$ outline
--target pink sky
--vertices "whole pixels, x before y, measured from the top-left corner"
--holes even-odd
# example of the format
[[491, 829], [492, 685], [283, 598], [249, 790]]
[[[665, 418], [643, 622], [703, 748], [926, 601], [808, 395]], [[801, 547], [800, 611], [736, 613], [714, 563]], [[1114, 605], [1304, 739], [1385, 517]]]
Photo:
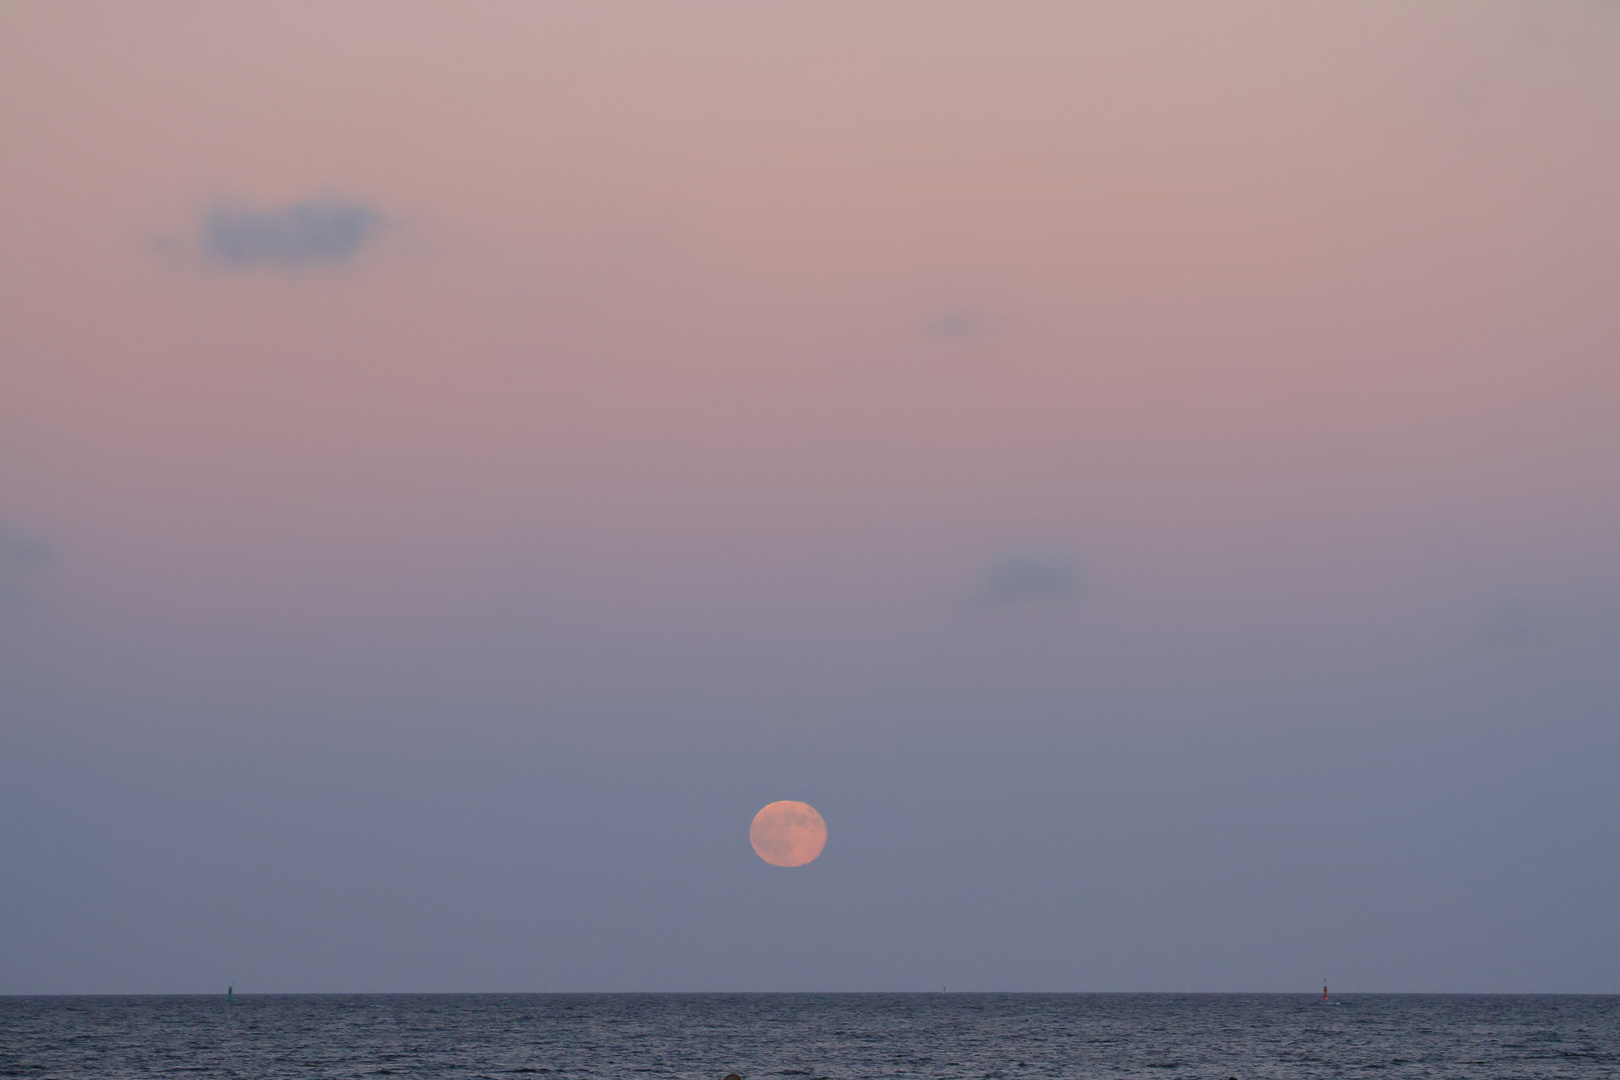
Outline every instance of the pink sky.
[[[1088, 619], [1121, 642], [1257, 624], [1279, 634], [1352, 622], [1463, 637], [1499, 603], [1615, 602], [1617, 220], [1611, 204], [1620, 174], [1620, 18], [1608, 6], [1422, 5], [1115, 6], [823, 5], [802, 9], [478, 5], [454, 15], [425, 4], [244, 8], [11, 5], [3, 17], [4, 197], [0, 521], [53, 547], [53, 566], [28, 578], [73, 635], [254, 651], [260, 634], [406, 641], [511, 605], [555, 605], [603, 639], [755, 636], [735, 619], [801, 627], [799, 615], [898, 634], [953, 607], [1003, 551], [1064, 552], [1086, 568]], [[357, 200], [388, 223], [343, 266], [231, 268], [199, 251], [201, 221], [217, 205], [273, 208], [327, 195]]]

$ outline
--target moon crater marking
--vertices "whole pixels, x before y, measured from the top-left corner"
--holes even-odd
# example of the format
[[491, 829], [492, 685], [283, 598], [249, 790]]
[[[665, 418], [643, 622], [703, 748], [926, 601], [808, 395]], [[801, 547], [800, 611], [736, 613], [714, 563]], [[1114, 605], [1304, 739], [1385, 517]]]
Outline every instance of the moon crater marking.
[[815, 808], [804, 802], [784, 800], [771, 803], [760, 810], [753, 819], [749, 833], [751, 845], [760, 858], [771, 865], [783, 867], [797, 867], [811, 862], [821, 854], [827, 838], [827, 825]]

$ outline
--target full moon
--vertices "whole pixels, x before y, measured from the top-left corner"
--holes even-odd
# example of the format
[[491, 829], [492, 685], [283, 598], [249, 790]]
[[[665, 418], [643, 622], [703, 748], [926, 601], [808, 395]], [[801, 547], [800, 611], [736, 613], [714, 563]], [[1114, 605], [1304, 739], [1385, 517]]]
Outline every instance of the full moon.
[[827, 837], [826, 822], [813, 807], [803, 802], [785, 800], [771, 803], [756, 813], [748, 834], [753, 848], [762, 860], [775, 866], [795, 867], [807, 864], [821, 855]]

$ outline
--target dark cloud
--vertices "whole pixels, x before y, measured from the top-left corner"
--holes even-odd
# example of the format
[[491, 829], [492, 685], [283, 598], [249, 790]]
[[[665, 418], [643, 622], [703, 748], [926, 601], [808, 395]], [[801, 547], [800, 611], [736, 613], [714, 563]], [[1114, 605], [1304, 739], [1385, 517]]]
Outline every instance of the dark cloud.
[[51, 550], [48, 544], [37, 538], [16, 531], [0, 523], [0, 605], [17, 599], [27, 575], [50, 560]]
[[1002, 553], [991, 560], [981, 573], [979, 587], [973, 596], [978, 604], [988, 606], [1059, 603], [1077, 599], [1083, 587], [1085, 578], [1083, 566], [1071, 553], [1054, 550], [1031, 550]]
[[201, 246], [210, 258], [239, 267], [270, 266], [293, 271], [317, 264], [343, 264], [351, 259], [372, 240], [386, 219], [377, 209], [355, 200], [329, 196], [263, 209], [241, 206], [218, 206], [207, 214], [202, 225]]

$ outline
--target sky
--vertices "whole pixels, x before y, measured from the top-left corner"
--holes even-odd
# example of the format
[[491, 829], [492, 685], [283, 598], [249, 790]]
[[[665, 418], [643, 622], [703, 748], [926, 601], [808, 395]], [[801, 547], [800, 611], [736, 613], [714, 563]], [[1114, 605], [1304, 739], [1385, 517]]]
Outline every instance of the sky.
[[[389, 3], [9, 3], [0, 9], [0, 921], [0, 993], [715, 990], [1305, 991], [1620, 991], [1620, 211], [1620, 6], [1611, 2], [1255, 3]], [[810, 802], [828, 823], [825, 853], [802, 868], [769, 867], [749, 847], [752, 815], [778, 799]]]

